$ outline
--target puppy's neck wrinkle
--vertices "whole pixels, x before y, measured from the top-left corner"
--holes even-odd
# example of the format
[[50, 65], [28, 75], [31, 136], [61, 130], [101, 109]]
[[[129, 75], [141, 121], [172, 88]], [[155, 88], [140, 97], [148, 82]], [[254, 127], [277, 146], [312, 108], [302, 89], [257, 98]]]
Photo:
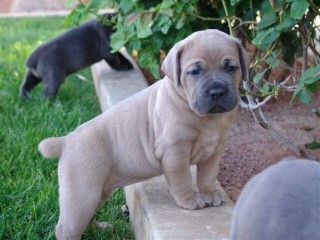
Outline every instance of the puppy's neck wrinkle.
[[181, 84], [178, 88], [175, 84], [170, 78], [166, 77], [163, 80], [167, 86], [170, 85], [170, 87], [166, 88], [171, 90], [173, 91], [167, 91], [167, 95], [168, 94], [170, 99], [172, 99], [172, 102], [176, 105], [180, 105], [176, 103], [180, 102], [183, 103], [184, 106], [186, 106], [186, 109], [190, 110], [188, 106], [190, 106], [189, 105], [186, 94], [182, 91], [182, 86]]

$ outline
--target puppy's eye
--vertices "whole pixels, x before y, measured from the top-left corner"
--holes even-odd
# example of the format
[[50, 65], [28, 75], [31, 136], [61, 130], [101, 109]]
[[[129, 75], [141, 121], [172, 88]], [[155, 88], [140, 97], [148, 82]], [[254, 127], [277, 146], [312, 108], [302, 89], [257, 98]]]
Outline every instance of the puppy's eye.
[[198, 68], [196, 68], [192, 70], [187, 73], [191, 75], [193, 76], [196, 76], [200, 74], [200, 69]]
[[226, 71], [230, 73], [236, 72], [235, 71], [239, 68], [237, 66], [228, 65], [227, 67], [226, 65]]

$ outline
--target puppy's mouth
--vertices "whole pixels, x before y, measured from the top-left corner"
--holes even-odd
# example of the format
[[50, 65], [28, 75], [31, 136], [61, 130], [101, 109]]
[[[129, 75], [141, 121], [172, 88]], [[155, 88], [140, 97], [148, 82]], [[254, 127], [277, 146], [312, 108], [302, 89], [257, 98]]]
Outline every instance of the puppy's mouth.
[[227, 109], [224, 107], [220, 105], [217, 105], [210, 109], [208, 113], [214, 114], [217, 113], [221, 113], [230, 111], [234, 108], [227, 110], [229, 109]]
[[193, 101], [192, 106], [193, 111], [198, 115], [201, 116], [209, 114], [214, 114], [223, 113], [231, 111], [237, 106], [238, 101], [237, 96], [229, 92], [221, 96], [216, 96], [212, 97], [212, 95], [208, 94], [203, 94], [199, 96]]

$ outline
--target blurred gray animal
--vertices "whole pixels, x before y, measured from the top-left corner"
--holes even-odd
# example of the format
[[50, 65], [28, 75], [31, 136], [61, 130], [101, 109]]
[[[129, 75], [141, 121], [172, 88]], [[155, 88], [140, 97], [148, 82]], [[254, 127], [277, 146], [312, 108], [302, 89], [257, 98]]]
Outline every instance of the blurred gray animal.
[[236, 205], [232, 221], [231, 235], [231, 239], [256, 240], [266, 239], [267, 240], [281, 240], [288, 239], [292, 240], [313, 239], [320, 239], [320, 163], [304, 159], [299, 160], [290, 157], [283, 160], [279, 163], [268, 168], [250, 180], [241, 193]]
[[98, 18], [78, 26], [74, 27], [50, 41], [38, 47], [28, 58], [26, 62], [28, 69], [23, 82], [20, 87], [20, 96], [25, 99], [32, 89], [43, 80], [44, 84], [43, 95], [48, 98], [53, 97], [57, 92], [65, 77], [81, 69], [89, 66], [103, 59], [115, 70], [129, 70], [133, 68], [132, 63], [120, 53], [111, 53], [110, 40], [110, 36], [113, 32], [112, 27], [104, 24]]

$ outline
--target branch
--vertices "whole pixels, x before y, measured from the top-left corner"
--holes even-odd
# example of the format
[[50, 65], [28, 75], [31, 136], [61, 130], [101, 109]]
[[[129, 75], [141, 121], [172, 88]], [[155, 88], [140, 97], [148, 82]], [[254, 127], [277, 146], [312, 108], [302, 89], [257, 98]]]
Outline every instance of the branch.
[[[297, 155], [308, 158], [309, 159], [316, 159], [314, 156], [310, 155], [301, 148], [301, 147], [297, 146], [287, 138], [278, 131], [268, 122], [261, 109], [262, 104], [260, 107], [250, 109], [253, 115], [256, 122], [265, 129], [269, 131], [269, 132], [274, 138], [287, 146], [291, 151]], [[249, 106], [256, 106], [260, 103], [256, 103], [252, 96], [250, 95], [251, 89], [250, 83], [247, 81], [243, 81], [243, 85], [245, 90], [250, 94], [247, 95], [247, 98]]]
[[313, 10], [318, 14], [316, 15], [320, 15], [319, 7], [316, 6], [313, 2], [314, 1], [308, 0], [307, 1], [310, 5]]
[[262, 102], [258, 102], [253, 104], [252, 103], [248, 103], [244, 102], [240, 97], [240, 99], [239, 103], [241, 107], [249, 110], [254, 110], [259, 108], [266, 104], [270, 99], [274, 96], [270, 95], [269, 96], [265, 98]]
[[229, 33], [232, 37], [233, 36], [233, 32], [230, 19], [229, 17], [228, 10], [226, 6], [226, 4], [225, 0], [222, 0], [223, 5], [225, 13], [227, 17], [227, 21], [229, 29]]

